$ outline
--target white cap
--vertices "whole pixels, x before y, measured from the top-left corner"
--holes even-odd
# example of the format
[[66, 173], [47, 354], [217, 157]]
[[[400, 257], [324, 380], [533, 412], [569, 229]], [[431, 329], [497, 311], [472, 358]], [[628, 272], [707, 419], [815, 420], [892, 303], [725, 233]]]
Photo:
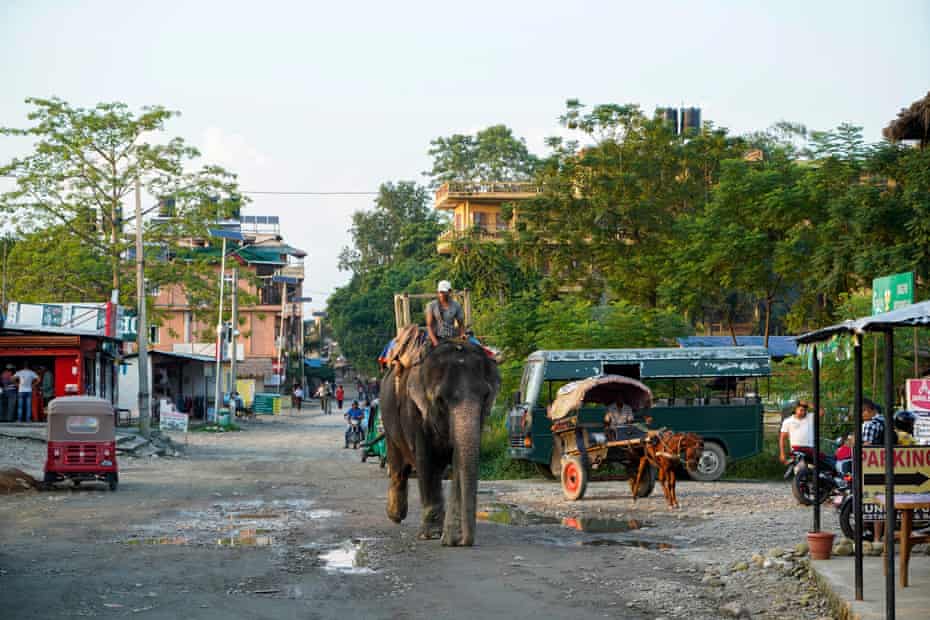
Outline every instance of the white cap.
[[446, 280], [442, 280], [438, 282], [437, 291], [440, 292], [448, 292], [452, 290], [452, 286], [450, 282]]

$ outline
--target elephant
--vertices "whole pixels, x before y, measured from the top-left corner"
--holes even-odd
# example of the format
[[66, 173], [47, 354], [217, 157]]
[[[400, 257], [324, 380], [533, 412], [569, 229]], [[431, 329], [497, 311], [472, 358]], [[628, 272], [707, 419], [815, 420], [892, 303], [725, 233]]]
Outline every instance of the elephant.
[[[479, 456], [482, 421], [489, 413], [500, 388], [500, 376], [496, 364], [481, 347], [462, 341], [443, 341], [425, 355], [421, 362], [409, 368], [395, 365], [381, 381], [380, 408], [385, 433], [390, 477], [386, 515], [397, 524], [407, 517], [407, 484], [411, 469], [415, 467], [423, 511], [419, 539], [439, 538], [444, 546], [472, 546], [475, 536]], [[449, 510], [445, 510], [442, 483], [449, 465], [452, 469]]]

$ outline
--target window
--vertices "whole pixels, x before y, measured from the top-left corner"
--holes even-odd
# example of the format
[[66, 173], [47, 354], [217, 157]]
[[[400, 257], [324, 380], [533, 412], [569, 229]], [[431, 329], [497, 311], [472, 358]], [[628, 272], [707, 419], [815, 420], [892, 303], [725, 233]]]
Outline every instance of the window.
[[66, 428], [69, 433], [82, 434], [97, 434], [99, 427], [99, 421], [96, 417], [88, 416], [68, 416], [66, 420]]
[[42, 326], [61, 326], [63, 317], [63, 309], [61, 305], [56, 305], [44, 304], [43, 307]]
[[149, 344], [159, 344], [159, 327], [156, 325], [150, 325], [149, 328]]

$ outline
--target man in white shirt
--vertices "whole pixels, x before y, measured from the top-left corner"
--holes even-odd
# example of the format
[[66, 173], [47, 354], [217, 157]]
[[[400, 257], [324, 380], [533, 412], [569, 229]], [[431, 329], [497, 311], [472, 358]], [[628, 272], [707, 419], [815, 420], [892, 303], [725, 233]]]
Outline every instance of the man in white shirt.
[[789, 440], [790, 451], [800, 451], [806, 453], [809, 457], [813, 458], [813, 416], [808, 415], [806, 403], [799, 401], [795, 406], [794, 413], [783, 420], [779, 437], [779, 448], [780, 460], [783, 464], [788, 462], [784, 451], [785, 439]]
[[37, 383], [39, 378], [37, 374], [30, 369], [27, 362], [23, 368], [15, 373], [14, 377], [18, 384], [18, 409], [17, 422], [23, 422], [31, 421], [32, 399], [33, 386]]

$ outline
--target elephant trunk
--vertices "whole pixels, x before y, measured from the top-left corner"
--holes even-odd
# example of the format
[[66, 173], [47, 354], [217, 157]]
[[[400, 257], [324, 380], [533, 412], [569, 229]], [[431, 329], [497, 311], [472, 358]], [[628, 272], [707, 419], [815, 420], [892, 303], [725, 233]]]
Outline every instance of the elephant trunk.
[[458, 481], [457, 490], [459, 496], [452, 499], [459, 502], [460, 510], [461, 538], [459, 542], [462, 546], [473, 546], [475, 537], [478, 476], [481, 430], [481, 407], [475, 404], [468, 403], [459, 407], [453, 413], [453, 443], [454, 475]]

